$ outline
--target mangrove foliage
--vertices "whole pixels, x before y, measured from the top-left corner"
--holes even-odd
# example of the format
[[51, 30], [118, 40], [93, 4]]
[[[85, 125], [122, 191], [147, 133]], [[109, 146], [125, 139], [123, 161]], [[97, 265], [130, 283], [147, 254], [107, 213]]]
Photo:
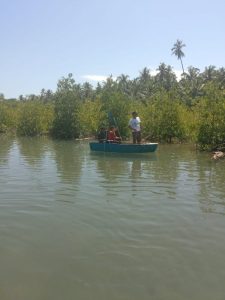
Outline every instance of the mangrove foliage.
[[[127, 125], [132, 111], [137, 110], [142, 120], [143, 139], [161, 142], [192, 142], [198, 144], [201, 149], [210, 149], [225, 142], [225, 68], [217, 69], [213, 66], [206, 67], [202, 73], [198, 68], [190, 67], [181, 76], [178, 80], [171, 66], [161, 63], [158, 68], [156, 75], [151, 75], [150, 69], [144, 68], [137, 78], [131, 79], [126, 75], [122, 74], [115, 79], [110, 75], [105, 82], [99, 83], [94, 87], [88, 82], [81, 84], [76, 83], [72, 74], [62, 78], [58, 82], [56, 91], [42, 89], [39, 95], [22, 95], [17, 99], [5, 99], [2, 93], [0, 99], [0, 132], [29, 136], [47, 134], [53, 137], [63, 139], [80, 138], [94, 136], [100, 127], [105, 126], [116, 125], [123, 140], [130, 138], [130, 132]], [[183, 69], [182, 59], [183, 55], [182, 49], [184, 45], [179, 40], [172, 50], [180, 61]]]

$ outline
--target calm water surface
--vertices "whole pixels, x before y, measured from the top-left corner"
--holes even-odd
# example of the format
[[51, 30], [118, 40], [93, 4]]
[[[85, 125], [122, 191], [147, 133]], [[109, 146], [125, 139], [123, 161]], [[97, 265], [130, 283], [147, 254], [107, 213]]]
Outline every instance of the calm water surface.
[[62, 141], [53, 141], [46, 138], [30, 138], [13, 139], [0, 137], [0, 300], [7, 300], [146, 300], [225, 300], [225, 161], [212, 161], [209, 154], [197, 153], [193, 147], [180, 145], [161, 145], [156, 153], [139, 155], [97, 154], [90, 153], [88, 142]]

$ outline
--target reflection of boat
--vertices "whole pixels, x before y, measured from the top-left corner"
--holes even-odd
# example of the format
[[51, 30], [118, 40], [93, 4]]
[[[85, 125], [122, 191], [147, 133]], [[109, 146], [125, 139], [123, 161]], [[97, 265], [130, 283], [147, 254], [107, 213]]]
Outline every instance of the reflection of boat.
[[157, 149], [158, 145], [158, 143], [135, 144], [130, 144], [108, 143], [90, 142], [89, 144], [92, 151], [112, 152], [123, 153], [144, 153], [153, 152]]

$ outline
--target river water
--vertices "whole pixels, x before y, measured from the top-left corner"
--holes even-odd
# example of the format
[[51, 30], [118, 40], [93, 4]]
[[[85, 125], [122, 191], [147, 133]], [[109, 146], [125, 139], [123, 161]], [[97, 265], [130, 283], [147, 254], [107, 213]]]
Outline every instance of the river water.
[[0, 300], [146, 300], [225, 300], [225, 161], [212, 161], [209, 154], [196, 152], [193, 146], [183, 145], [160, 145], [156, 153], [138, 155], [100, 154], [90, 152], [88, 141], [54, 141], [47, 138], [12, 138], [0, 137]]

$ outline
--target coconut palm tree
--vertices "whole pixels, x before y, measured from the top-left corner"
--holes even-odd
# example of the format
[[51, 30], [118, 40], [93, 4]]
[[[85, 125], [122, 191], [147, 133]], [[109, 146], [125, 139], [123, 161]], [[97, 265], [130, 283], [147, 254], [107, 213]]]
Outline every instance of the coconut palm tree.
[[0, 93], [0, 101], [4, 101], [5, 97], [4, 99], [4, 94], [2, 93]]
[[202, 73], [202, 77], [206, 83], [206, 81], [210, 81], [214, 79], [215, 79], [217, 74], [216, 67], [212, 65], [211, 65], [207, 67], [206, 66], [204, 72]]
[[180, 97], [185, 104], [189, 107], [190, 107], [195, 104], [197, 100], [202, 94], [203, 93], [202, 89], [204, 85], [203, 84], [203, 80], [200, 74], [200, 69], [196, 68], [192, 66], [187, 67], [187, 71], [179, 82], [179, 87]]
[[182, 58], [183, 57], [185, 56], [184, 51], [183, 53], [182, 48], [186, 46], [181, 40], [177, 39], [177, 40], [172, 49], [171, 48], [172, 54], [173, 54], [180, 60], [183, 72], [184, 75], [184, 69], [183, 65]]
[[117, 77], [116, 81], [118, 85], [118, 90], [125, 94], [129, 94], [129, 76], [127, 75], [121, 74], [121, 75]]
[[224, 67], [220, 68], [217, 72], [217, 79], [222, 89], [225, 89], [225, 68]]
[[94, 93], [92, 85], [88, 82], [84, 82], [81, 87], [81, 95], [83, 100], [87, 99], [91, 100], [89, 99], [93, 99]]
[[176, 82], [176, 75], [173, 73], [172, 68], [170, 65], [166, 65], [165, 63], [160, 63], [159, 67], [157, 69], [158, 72], [156, 76], [155, 77], [156, 81], [159, 86], [163, 87], [167, 90], [169, 90]]
[[140, 74], [139, 78], [141, 82], [141, 83], [145, 84], [146, 82], [150, 80], [151, 76], [150, 71], [149, 69], [145, 67], [141, 72], [140, 70]]

